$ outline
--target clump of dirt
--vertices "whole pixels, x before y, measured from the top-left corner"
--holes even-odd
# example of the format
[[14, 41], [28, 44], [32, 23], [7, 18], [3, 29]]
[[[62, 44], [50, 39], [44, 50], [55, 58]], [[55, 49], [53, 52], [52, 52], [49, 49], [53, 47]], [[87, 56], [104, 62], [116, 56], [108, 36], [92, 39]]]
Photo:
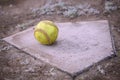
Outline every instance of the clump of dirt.
[[70, 18], [74, 18], [78, 17], [82, 15], [86, 15], [90, 14], [88, 15], [92, 14], [95, 15], [100, 13], [100, 11], [95, 8], [93, 8], [90, 4], [84, 3], [86, 4], [81, 4], [72, 6], [65, 3], [66, 2], [61, 2], [60, 0], [60, 2], [52, 4], [48, 3], [45, 5], [41, 7], [37, 8], [32, 8], [31, 11], [32, 12], [34, 16], [49, 15], [55, 15], [53, 14], [59, 15], [63, 15], [65, 17]]

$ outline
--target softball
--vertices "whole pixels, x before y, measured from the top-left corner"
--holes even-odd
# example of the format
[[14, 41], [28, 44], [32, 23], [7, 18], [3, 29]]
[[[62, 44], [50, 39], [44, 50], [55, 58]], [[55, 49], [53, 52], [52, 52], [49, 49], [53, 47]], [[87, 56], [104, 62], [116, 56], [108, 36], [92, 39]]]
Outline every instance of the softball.
[[42, 44], [49, 45], [53, 44], [56, 40], [58, 36], [58, 30], [59, 32], [58, 28], [52, 21], [44, 20], [45, 21], [41, 21], [35, 26], [34, 35], [35, 39]]

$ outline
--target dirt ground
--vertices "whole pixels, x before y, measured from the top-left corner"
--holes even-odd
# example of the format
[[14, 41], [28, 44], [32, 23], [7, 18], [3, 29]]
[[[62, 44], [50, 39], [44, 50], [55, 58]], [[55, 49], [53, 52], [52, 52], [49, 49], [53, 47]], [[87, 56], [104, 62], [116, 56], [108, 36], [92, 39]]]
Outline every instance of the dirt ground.
[[[120, 80], [120, 0], [70, 0], [0, 0], [0, 80]], [[50, 20], [57, 22], [68, 22], [85, 21], [98, 20], [105, 19], [109, 20], [110, 24], [111, 32], [114, 39], [116, 51], [116, 56], [114, 56], [108, 59], [104, 60], [97, 64], [94, 64], [91, 68], [87, 70], [82, 73], [78, 74], [75, 76], [70, 75], [60, 70], [56, 69], [56, 68], [37, 59], [9, 44], [2, 40], [2, 38], [3, 38], [21, 31], [35, 25], [41, 20], [47, 20], [45, 19]]]

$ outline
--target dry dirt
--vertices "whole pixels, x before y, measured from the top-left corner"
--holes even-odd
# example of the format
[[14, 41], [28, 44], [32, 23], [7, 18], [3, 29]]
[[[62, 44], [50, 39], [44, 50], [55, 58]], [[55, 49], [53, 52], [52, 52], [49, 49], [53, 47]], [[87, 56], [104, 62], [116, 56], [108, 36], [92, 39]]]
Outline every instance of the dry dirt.
[[[120, 0], [69, 0], [0, 0], [0, 80], [120, 80], [120, 19]], [[59, 70], [54, 67], [39, 60], [33, 57], [11, 45], [2, 40], [2, 38], [3, 38], [21, 31], [26, 29], [34, 25], [40, 21], [40, 20], [44, 20], [46, 19], [51, 20], [57, 22], [70, 22], [96, 20], [105, 19], [109, 20], [111, 29], [111, 32], [114, 39], [116, 51], [116, 56], [114, 56], [108, 59], [104, 60], [97, 64], [96, 64], [89, 69], [75, 76], [70, 75], [64, 72]]]

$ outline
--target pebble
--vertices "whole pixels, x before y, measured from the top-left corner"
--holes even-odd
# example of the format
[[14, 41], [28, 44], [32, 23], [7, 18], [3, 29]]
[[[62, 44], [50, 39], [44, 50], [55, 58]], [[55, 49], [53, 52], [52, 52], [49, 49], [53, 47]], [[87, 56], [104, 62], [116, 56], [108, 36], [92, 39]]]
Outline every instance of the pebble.
[[10, 8], [14, 6], [12, 5], [11, 3], [9, 6]]
[[98, 70], [101, 74], [105, 74], [105, 71], [100, 67], [102, 66], [98, 66], [97, 68]]

